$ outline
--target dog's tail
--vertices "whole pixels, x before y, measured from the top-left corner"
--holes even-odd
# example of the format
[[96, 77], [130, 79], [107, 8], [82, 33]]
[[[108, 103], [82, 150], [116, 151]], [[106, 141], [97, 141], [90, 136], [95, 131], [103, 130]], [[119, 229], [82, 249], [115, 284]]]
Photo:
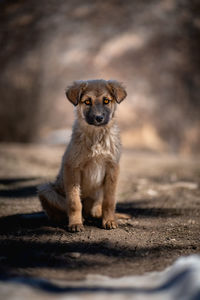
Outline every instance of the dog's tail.
[[117, 219], [128, 219], [126, 220], [131, 219], [131, 215], [122, 213], [115, 213], [116, 220]]
[[37, 190], [38, 194], [42, 207], [49, 218], [54, 221], [59, 222], [63, 221], [67, 219], [67, 209], [65, 197], [59, 194], [55, 189], [52, 183], [48, 183], [37, 186]]

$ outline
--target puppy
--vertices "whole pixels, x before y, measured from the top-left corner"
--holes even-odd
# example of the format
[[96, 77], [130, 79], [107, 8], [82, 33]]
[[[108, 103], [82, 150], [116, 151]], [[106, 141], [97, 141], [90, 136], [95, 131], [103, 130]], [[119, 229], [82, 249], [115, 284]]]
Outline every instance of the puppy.
[[115, 113], [117, 105], [123, 101], [127, 95], [125, 89], [119, 82], [112, 80], [89, 80], [87, 81], [75, 81], [66, 91], [66, 95], [69, 101], [75, 106], [76, 118], [74, 125], [70, 142], [64, 154], [60, 170], [58, 175], [54, 183], [43, 184], [38, 187], [38, 194], [43, 208], [49, 217], [55, 221], [64, 221], [68, 215], [68, 227], [71, 232], [83, 231], [83, 217], [89, 217], [102, 218], [102, 227], [105, 229], [113, 229], [117, 227], [115, 212], [115, 194], [119, 170], [119, 163], [121, 151], [121, 146], [118, 128], [115, 121]]

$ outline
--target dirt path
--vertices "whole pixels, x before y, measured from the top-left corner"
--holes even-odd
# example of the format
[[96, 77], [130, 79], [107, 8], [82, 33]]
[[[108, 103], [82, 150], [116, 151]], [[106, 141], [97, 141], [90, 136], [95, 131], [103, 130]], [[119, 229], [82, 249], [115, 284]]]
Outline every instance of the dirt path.
[[194, 253], [200, 253], [200, 160], [196, 158], [187, 158], [170, 155], [162, 155], [150, 153], [140, 153], [132, 151], [124, 151], [121, 163], [121, 172], [119, 186], [117, 211], [131, 214], [132, 219], [125, 222], [120, 222], [118, 229], [110, 231], [102, 230], [99, 223], [86, 224], [84, 233], [73, 234], [48, 222], [41, 210], [36, 194], [36, 184], [55, 177], [64, 147], [30, 146], [9, 145], [3, 144], [0, 147], [0, 274], [9, 276], [13, 275], [36, 276], [53, 279], [78, 279], [83, 278], [88, 274], [102, 274], [117, 277], [124, 275], [142, 274], [149, 271], [161, 270], [172, 263], [177, 257]]

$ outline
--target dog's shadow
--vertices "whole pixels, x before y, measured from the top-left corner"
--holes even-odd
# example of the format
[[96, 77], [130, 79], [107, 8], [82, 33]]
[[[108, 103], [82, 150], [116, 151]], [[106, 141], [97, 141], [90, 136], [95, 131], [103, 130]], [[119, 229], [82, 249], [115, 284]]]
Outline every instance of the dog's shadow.
[[35, 230], [39, 230], [44, 227], [48, 226], [50, 229], [50, 227], [54, 228], [56, 225], [50, 221], [47, 217], [44, 212], [40, 212], [21, 214], [17, 214], [9, 216], [1, 217], [0, 220], [0, 235], [6, 234], [6, 235], [10, 234], [14, 235], [13, 234], [26, 231], [30, 232]]
[[[0, 259], [2, 260], [0, 266], [0, 273], [10, 276], [13, 272], [18, 275], [18, 267], [24, 275], [29, 268], [48, 268], [68, 270], [75, 270], [91, 272], [94, 267], [98, 270], [107, 266], [109, 257], [116, 259], [121, 259], [125, 258], [134, 261], [142, 260], [144, 256], [149, 251], [149, 247], [143, 247], [136, 249], [135, 243], [124, 246], [116, 247], [109, 239], [104, 231], [100, 232], [101, 220], [89, 219], [85, 222], [86, 227], [85, 232], [78, 233], [78, 236], [67, 232], [67, 224], [56, 224], [49, 221], [44, 212], [40, 212], [17, 214], [0, 218], [0, 239], [1, 243], [0, 250]], [[130, 214], [134, 218], [141, 218], [146, 217], [153, 218], [159, 216], [164, 217], [176, 215], [176, 211], [164, 209], [146, 209], [139, 207], [139, 203], [130, 202], [124, 203], [117, 204], [117, 212]], [[167, 246], [158, 246], [150, 248], [153, 257], [157, 255], [162, 251], [169, 251]], [[78, 253], [78, 258], [75, 258], [70, 255]], [[93, 237], [90, 239], [91, 228]], [[123, 230], [123, 225], [120, 225], [120, 230]], [[174, 247], [173, 252], [178, 248]], [[102, 261], [102, 256], [106, 258]], [[114, 229], [113, 234], [116, 234]]]
[[[156, 257], [161, 251], [165, 253], [169, 251], [169, 247], [166, 245], [162, 246], [158, 245], [150, 247], [146, 246], [138, 248], [133, 240], [132, 244], [115, 246], [105, 233], [99, 235], [97, 227], [93, 232], [93, 237], [91, 241], [88, 234], [91, 230], [86, 229], [86, 233], [78, 233], [77, 238], [74, 238], [74, 233], [67, 233], [65, 229], [61, 226], [57, 227], [50, 222], [43, 212], [29, 214], [22, 214], [5, 217], [0, 218], [0, 241], [1, 239], [0, 256], [1, 261], [0, 268], [0, 273], [7, 276], [14, 274], [18, 274], [18, 269], [23, 274], [27, 274], [29, 269], [38, 268], [41, 270], [44, 268], [52, 268], [56, 270], [77, 270], [85, 272], [91, 272], [91, 270], [97, 270], [108, 267], [109, 258], [118, 260], [128, 259], [132, 262], [137, 262], [144, 259], [147, 252], [151, 251], [151, 256]], [[174, 246], [171, 252], [182, 248]], [[78, 254], [78, 257], [71, 255]], [[103, 256], [105, 259], [101, 260]]]
[[[56, 223], [48, 219], [47, 215], [42, 211], [38, 212], [21, 214], [17, 214], [3, 217], [0, 218], [0, 235], [5, 234], [14, 234], [20, 231], [25, 233], [27, 230], [27, 234], [32, 232], [36, 232], [36, 234], [43, 234], [54, 231], [59, 230], [63, 230], [67, 231], [67, 217], [66, 222], [60, 223]], [[118, 204], [116, 210], [117, 213], [128, 214], [131, 218], [135, 219], [148, 218], [155, 218], [160, 217], [164, 218], [171, 217], [175, 217], [180, 215], [180, 211], [174, 208], [144, 208], [139, 206], [144, 202], [127, 202]], [[93, 226], [101, 229], [101, 219], [92, 218], [88, 218], [84, 220], [84, 225], [89, 226]]]
[[[40, 212], [21, 214], [17, 214], [0, 218], [0, 234], [7, 234], [22, 231], [24, 232], [28, 230], [30, 232], [36, 230], [38, 234], [49, 230], [51, 231], [61, 229], [67, 230], [67, 217], [65, 222], [59, 224], [51, 221], [46, 217], [45, 212]], [[173, 208], [161, 208], [149, 207], [150, 199], [142, 199], [144, 200], [137, 201], [129, 200], [131, 201], [122, 202], [117, 204], [116, 211], [117, 213], [128, 214], [131, 218], [135, 218], [139, 219], [144, 218], [153, 218], [160, 217], [164, 218], [171, 217], [177, 217], [180, 213], [179, 211]], [[23, 198], [30, 202], [30, 198], [37, 196], [36, 191], [36, 186], [40, 183], [41, 179], [40, 177], [29, 177], [27, 178], [10, 178], [8, 179], [0, 178], [0, 182], [3, 186], [0, 191], [0, 198], [2, 198], [11, 200]], [[101, 228], [101, 219], [89, 218], [84, 218], [84, 225], [89, 226], [93, 226]], [[23, 186], [27, 181], [28, 185]], [[145, 207], [146, 203], [148, 203], [148, 207]]]

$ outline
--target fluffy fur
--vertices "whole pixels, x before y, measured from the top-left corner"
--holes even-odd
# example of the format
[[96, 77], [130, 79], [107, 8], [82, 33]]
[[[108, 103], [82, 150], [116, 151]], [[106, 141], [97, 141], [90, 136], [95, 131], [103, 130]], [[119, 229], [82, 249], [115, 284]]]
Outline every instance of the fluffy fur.
[[[44, 184], [38, 187], [38, 193], [42, 206], [50, 218], [56, 221], [60, 221], [64, 219], [68, 216], [69, 226], [69, 230], [73, 232], [83, 230], [83, 219], [81, 215], [102, 218], [102, 226], [106, 229], [112, 229], [117, 227], [115, 215], [115, 194], [119, 169], [119, 162], [121, 150], [121, 146], [119, 132], [115, 119], [115, 112], [117, 104], [121, 102], [126, 96], [126, 92], [122, 85], [116, 81], [95, 80], [76, 82], [66, 90], [66, 94], [68, 98], [76, 107], [76, 118], [73, 128], [71, 140], [64, 154], [60, 170], [55, 182]], [[102, 116], [102, 121], [99, 125], [95, 118], [100, 112]], [[93, 124], [87, 122], [87, 116], [88, 112], [91, 117]], [[85, 103], [90, 100], [89, 108]], [[104, 103], [106, 98], [110, 101], [106, 104]], [[105, 110], [107, 115], [105, 117]]]

